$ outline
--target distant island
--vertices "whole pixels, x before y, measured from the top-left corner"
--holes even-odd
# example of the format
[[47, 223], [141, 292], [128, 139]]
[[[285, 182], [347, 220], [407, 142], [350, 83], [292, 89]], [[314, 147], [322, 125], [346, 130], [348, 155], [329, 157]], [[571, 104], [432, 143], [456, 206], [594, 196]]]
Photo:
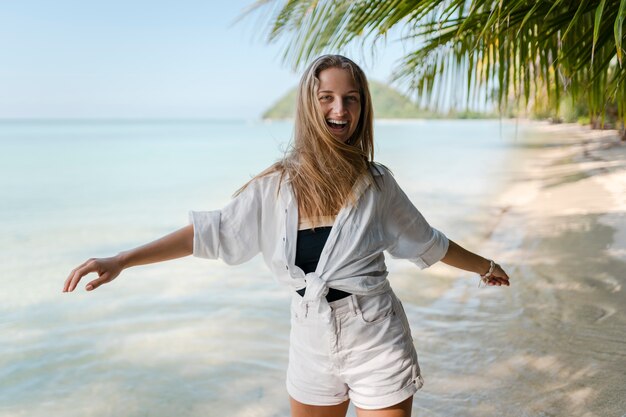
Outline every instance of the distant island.
[[[421, 108], [404, 95], [393, 88], [381, 82], [370, 80], [369, 84], [374, 110], [375, 119], [411, 119], [434, 118], [479, 118], [498, 117], [491, 114], [487, 114], [475, 112], [462, 112], [440, 113], [427, 110]], [[294, 87], [274, 104], [271, 108], [265, 111], [262, 116], [263, 119], [293, 119], [295, 108], [297, 89]]]

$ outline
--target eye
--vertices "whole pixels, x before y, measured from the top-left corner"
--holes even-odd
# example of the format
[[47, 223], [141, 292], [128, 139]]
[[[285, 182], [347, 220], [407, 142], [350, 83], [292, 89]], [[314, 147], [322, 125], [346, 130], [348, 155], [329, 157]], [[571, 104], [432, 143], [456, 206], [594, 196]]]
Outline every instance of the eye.
[[321, 96], [320, 95], [319, 100], [326, 101], [330, 100], [332, 97], [329, 95], [323, 95], [325, 96]]
[[359, 101], [359, 97], [355, 96], [348, 96], [347, 99], [348, 101], [357, 102]]

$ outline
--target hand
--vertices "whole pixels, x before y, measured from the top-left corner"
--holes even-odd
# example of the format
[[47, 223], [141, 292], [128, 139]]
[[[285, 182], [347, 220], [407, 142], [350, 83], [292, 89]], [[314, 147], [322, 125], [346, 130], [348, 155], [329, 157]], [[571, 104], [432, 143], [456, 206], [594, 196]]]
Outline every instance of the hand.
[[501, 266], [495, 263], [494, 269], [490, 278], [485, 281], [480, 280], [490, 286], [502, 286], [500, 285], [510, 286], [509, 278], [505, 271], [501, 267]]
[[113, 257], [105, 258], [91, 258], [73, 270], [72, 271], [64, 283], [63, 292], [70, 292], [75, 289], [82, 277], [92, 272], [97, 272], [99, 276], [98, 278], [88, 283], [85, 288], [88, 292], [98, 287], [103, 284], [111, 281], [119, 275], [123, 269], [121, 262], [117, 256]]

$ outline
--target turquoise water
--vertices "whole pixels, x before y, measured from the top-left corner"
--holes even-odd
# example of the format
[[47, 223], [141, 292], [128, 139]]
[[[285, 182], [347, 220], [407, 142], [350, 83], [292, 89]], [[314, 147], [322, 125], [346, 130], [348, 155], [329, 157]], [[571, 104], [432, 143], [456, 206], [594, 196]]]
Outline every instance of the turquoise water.
[[[91, 293], [84, 292], [85, 278], [75, 293], [61, 294], [62, 285], [70, 270], [90, 257], [109, 256], [157, 238], [187, 224], [187, 210], [219, 209], [239, 186], [281, 156], [291, 137], [291, 122], [231, 121], [91, 121], [25, 122], [0, 122], [0, 263], [2, 267], [0, 301], [0, 415], [57, 416], [149, 415], [154, 416], [189, 415], [271, 416], [285, 415], [288, 405], [284, 383], [289, 332], [288, 291], [275, 283], [259, 256], [244, 265], [228, 267], [220, 262], [188, 258], [127, 270], [113, 282]], [[516, 125], [505, 121], [381, 121], [376, 124], [376, 160], [392, 168], [397, 180], [428, 220], [455, 241], [471, 242], [482, 232], [492, 212], [485, 212], [486, 202], [505, 185], [516, 139]], [[410, 278], [414, 294], [398, 292], [409, 308], [430, 308], [418, 293], [432, 291], [428, 286], [453, 285], [430, 282], [427, 277], [455, 274], [437, 265], [423, 272], [405, 262], [389, 262], [391, 283], [405, 289]]]

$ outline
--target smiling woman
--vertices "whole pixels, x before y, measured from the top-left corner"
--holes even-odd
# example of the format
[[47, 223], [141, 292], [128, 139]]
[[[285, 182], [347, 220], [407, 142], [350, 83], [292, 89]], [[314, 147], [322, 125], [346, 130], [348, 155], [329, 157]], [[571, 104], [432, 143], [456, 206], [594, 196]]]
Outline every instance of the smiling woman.
[[[277, 170], [287, 172], [294, 191], [298, 198], [299, 212], [301, 217], [314, 219], [336, 215], [347, 202], [355, 203], [353, 188], [356, 178], [365, 174], [373, 184], [373, 175], [369, 174], [369, 166], [374, 157], [373, 114], [372, 103], [367, 78], [361, 68], [348, 58], [338, 55], [324, 55], [313, 61], [303, 74], [298, 88], [294, 126], [294, 142], [290, 153], [281, 161], [269, 168], [268, 173]], [[314, 222], [313, 227], [319, 225]]]
[[[290, 152], [239, 189], [231, 201], [220, 210], [190, 212], [190, 225], [148, 244], [109, 258], [90, 259], [71, 272], [62, 291], [73, 292], [83, 275], [96, 271], [100, 277], [86, 284], [87, 291], [91, 291], [114, 279], [126, 268], [191, 255], [211, 259], [220, 259], [229, 264], [242, 264], [260, 253], [277, 280], [291, 290], [291, 331], [286, 385], [293, 416], [344, 416], [350, 401], [354, 402], [359, 417], [408, 417], [411, 413], [412, 396], [422, 387], [423, 382], [410, 327], [402, 304], [391, 288], [383, 251], [395, 258], [407, 259], [422, 269], [441, 261], [456, 267], [481, 274], [484, 281], [491, 285], [509, 285], [508, 275], [496, 263], [465, 250], [429, 224], [396, 182], [390, 170], [374, 160], [372, 104], [366, 77], [355, 63], [342, 55], [326, 55], [315, 60], [302, 77], [298, 95], [294, 139]], [[325, 218], [328, 223], [321, 233], [319, 227]], [[309, 228], [298, 230], [306, 218]]]
[[320, 102], [321, 109], [331, 132], [337, 139], [346, 142], [352, 135], [355, 131], [360, 118], [361, 108], [361, 101], [359, 91], [351, 74], [346, 70], [338, 68], [329, 68], [320, 72], [319, 78], [320, 82], [318, 94], [318, 98]]

